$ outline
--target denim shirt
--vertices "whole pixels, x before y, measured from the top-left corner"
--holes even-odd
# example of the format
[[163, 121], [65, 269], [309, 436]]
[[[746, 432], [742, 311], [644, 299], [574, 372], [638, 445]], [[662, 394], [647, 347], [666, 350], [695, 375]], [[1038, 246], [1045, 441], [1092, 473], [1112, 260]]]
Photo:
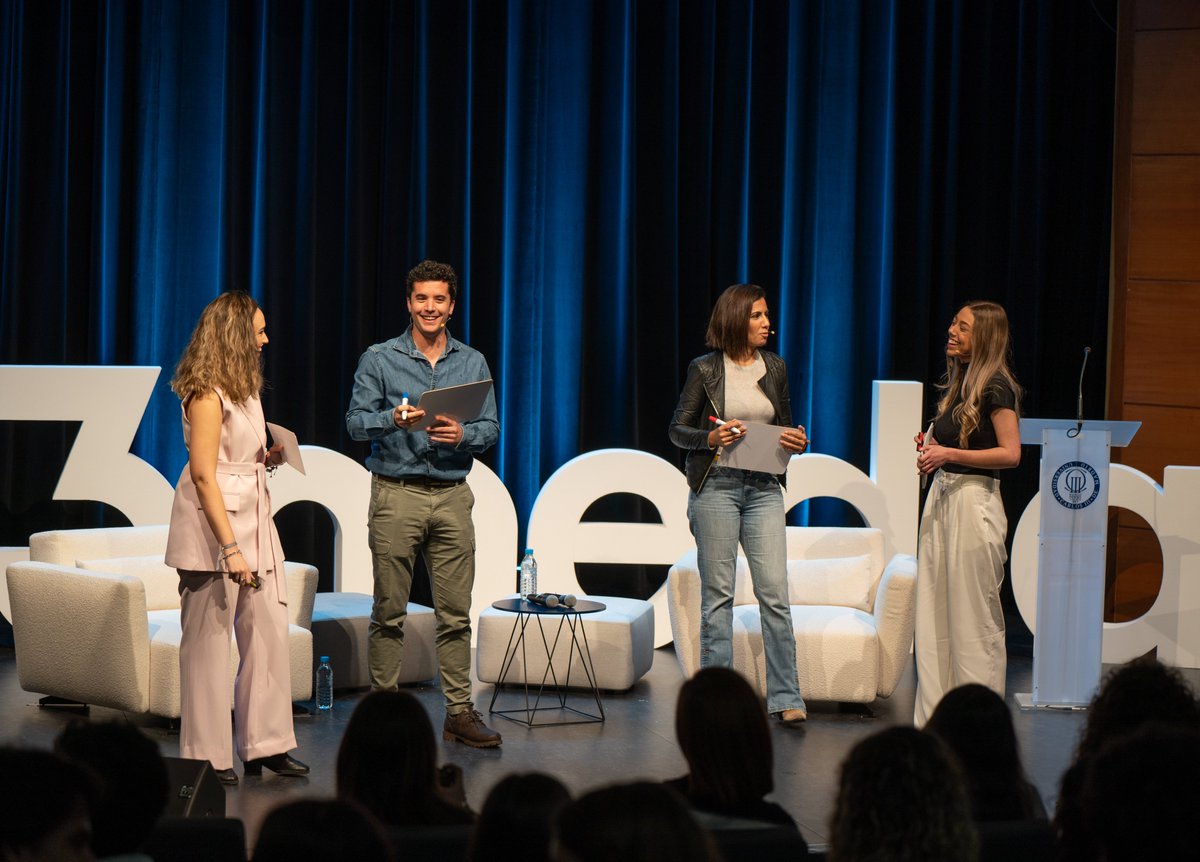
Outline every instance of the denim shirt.
[[484, 355], [448, 335], [445, 351], [433, 366], [414, 344], [410, 326], [403, 334], [389, 341], [369, 347], [359, 360], [346, 419], [347, 430], [354, 440], [371, 440], [371, 452], [364, 462], [371, 472], [393, 478], [424, 478], [453, 481], [465, 478], [472, 465], [474, 455], [483, 452], [497, 441], [499, 429], [494, 390], [487, 396], [481, 417], [463, 424], [463, 437], [457, 446], [432, 443], [425, 431], [405, 431], [394, 426], [393, 411], [406, 391], [415, 407], [420, 395], [427, 390], [463, 384], [492, 378]]

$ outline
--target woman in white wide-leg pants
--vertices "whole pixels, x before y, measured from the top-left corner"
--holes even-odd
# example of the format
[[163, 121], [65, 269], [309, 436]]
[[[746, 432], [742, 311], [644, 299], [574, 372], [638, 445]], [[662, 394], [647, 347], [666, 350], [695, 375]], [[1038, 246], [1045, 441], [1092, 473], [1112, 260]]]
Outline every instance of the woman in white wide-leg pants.
[[944, 694], [965, 683], [981, 683], [1004, 695], [1006, 666], [1005, 626], [1000, 596], [1006, 558], [1007, 522], [1000, 493], [999, 470], [1016, 466], [1020, 458], [1018, 423], [1020, 389], [1011, 370], [1008, 325], [1003, 307], [991, 302], [970, 302], [958, 311], [949, 329], [946, 349], [947, 367], [931, 432], [917, 435], [919, 472], [931, 479], [919, 533], [915, 648], [918, 683], [913, 723], [923, 726]]

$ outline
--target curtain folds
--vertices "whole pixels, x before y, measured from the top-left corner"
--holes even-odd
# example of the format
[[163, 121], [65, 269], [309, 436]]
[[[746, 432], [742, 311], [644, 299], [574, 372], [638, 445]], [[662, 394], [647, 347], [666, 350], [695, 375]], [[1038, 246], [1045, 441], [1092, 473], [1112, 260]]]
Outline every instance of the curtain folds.
[[[135, 443], [135, 452], [173, 478], [184, 462], [177, 406], [166, 381], [201, 308], [221, 289], [247, 289], [263, 303], [269, 326], [267, 414], [311, 442], [362, 457], [342, 425], [354, 367], [362, 350], [405, 326], [404, 273], [424, 256], [455, 264], [462, 290], [451, 330], [484, 352], [495, 374], [502, 426], [500, 445], [486, 458], [511, 491], [522, 526], [542, 482], [562, 463], [591, 448], [631, 447], [678, 459], [664, 433], [689, 359], [699, 353], [711, 302], [727, 284], [749, 280], [767, 287], [778, 349], [789, 362], [795, 419], [811, 427], [817, 450], [868, 465], [872, 379], [937, 379], [945, 325], [962, 300], [990, 296], [1009, 307], [1029, 412], [1051, 415], [1072, 410], [1080, 348], [1106, 344], [1109, 203], [1115, 37], [1099, 13], [1115, 2], [801, 0], [509, 0], [110, 2], [13, 0], [0, 8], [0, 363], [160, 364], [164, 371]], [[48, 528], [43, 473], [64, 459], [72, 429], [20, 429], [0, 421], [0, 543], [22, 543], [30, 530]], [[1087, 382], [1089, 403], [1104, 402], [1099, 373]], [[840, 510], [818, 502], [806, 516], [832, 520]]]

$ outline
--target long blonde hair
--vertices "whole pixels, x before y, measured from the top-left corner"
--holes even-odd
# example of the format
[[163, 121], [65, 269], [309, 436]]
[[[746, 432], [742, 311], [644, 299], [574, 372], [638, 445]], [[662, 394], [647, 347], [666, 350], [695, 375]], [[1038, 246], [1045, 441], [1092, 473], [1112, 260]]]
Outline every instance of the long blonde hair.
[[170, 386], [185, 405], [193, 398], [219, 388], [232, 403], [241, 403], [260, 394], [264, 384], [253, 318], [259, 307], [250, 295], [241, 291], [230, 291], [221, 294], [206, 306], [176, 367]]
[[965, 364], [952, 357], [947, 357], [947, 371], [936, 387], [942, 392], [937, 409], [937, 419], [942, 418], [951, 408], [957, 394], [961, 393], [961, 402], [952, 410], [952, 416], [959, 426], [959, 447], [967, 448], [969, 436], [981, 425], [981, 405], [990, 381], [997, 376], [1005, 380], [1014, 392], [1014, 409], [1019, 417], [1021, 390], [1011, 369], [1011, 346], [1007, 316], [1003, 306], [989, 301], [971, 301], [962, 306], [970, 309], [974, 316], [971, 338], [971, 360]]

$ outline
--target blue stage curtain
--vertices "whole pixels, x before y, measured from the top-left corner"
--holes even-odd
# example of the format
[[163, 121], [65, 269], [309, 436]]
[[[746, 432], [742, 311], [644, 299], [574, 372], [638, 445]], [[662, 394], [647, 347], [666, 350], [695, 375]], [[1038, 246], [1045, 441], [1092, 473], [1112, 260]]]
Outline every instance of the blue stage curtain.
[[[779, 349], [789, 363], [795, 418], [811, 428], [816, 450], [868, 465], [872, 379], [937, 380], [945, 325], [964, 299], [991, 296], [1011, 311], [1018, 369], [1032, 413], [1070, 413], [1081, 346], [1105, 346], [1115, 33], [1112, 0], [927, 0], [923, 2], [728, 0], [413, 0], [409, 2], [8, 0], [0, 9], [0, 362], [158, 364], [165, 369], [134, 448], [171, 478], [184, 463], [177, 404], [166, 383], [200, 309], [222, 289], [247, 289], [264, 304], [269, 326], [267, 413], [309, 442], [363, 457], [342, 424], [353, 372], [361, 350], [405, 327], [404, 273], [424, 256], [456, 265], [461, 291], [451, 330], [486, 353], [495, 374], [503, 424], [499, 446], [486, 459], [510, 488], [522, 525], [548, 473], [582, 451], [630, 446], [680, 461], [665, 433], [689, 358], [699, 354], [711, 302], [727, 284], [749, 280], [767, 287]], [[36, 505], [53, 488], [37, 478], [61, 461], [73, 431], [41, 428], [34, 436], [0, 422], [1, 542], [22, 543], [30, 530], [55, 526]], [[1099, 410], [1105, 382], [1090, 377], [1086, 397]]]

